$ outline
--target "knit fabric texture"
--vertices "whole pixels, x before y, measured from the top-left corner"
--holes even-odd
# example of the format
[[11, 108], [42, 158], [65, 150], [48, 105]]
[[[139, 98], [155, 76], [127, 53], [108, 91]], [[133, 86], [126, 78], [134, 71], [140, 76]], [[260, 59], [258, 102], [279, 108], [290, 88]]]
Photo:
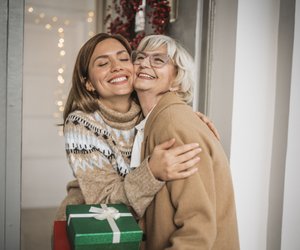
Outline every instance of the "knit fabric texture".
[[111, 165], [121, 176], [125, 176], [130, 170], [130, 163], [131, 153], [135, 131], [135, 126], [138, 122], [140, 111], [140, 107], [133, 101], [129, 111], [125, 113], [116, 112], [106, 107], [99, 102], [100, 110], [91, 114], [87, 114], [81, 111], [76, 111], [70, 114], [67, 119], [64, 128], [66, 152], [69, 162], [72, 167], [75, 176], [79, 169], [85, 171], [89, 168], [100, 168], [106, 165]]
[[164, 184], [164, 182], [157, 180], [153, 175], [148, 165], [148, 159], [144, 160], [141, 165], [134, 169], [130, 169], [130, 162], [135, 130], [135, 125], [139, 122], [142, 117], [140, 107], [133, 101], [130, 110], [125, 113], [119, 113], [108, 108], [99, 102], [99, 110], [93, 113], [87, 113], [80, 111], [75, 111], [69, 114], [66, 120], [64, 130], [67, 158], [72, 169], [76, 179], [68, 183], [67, 188], [68, 193], [66, 197], [62, 202], [56, 214], [56, 220], [65, 220], [65, 210], [67, 205], [72, 204], [122, 203], [127, 205], [133, 209], [137, 217], [141, 217], [155, 195], [161, 188]]

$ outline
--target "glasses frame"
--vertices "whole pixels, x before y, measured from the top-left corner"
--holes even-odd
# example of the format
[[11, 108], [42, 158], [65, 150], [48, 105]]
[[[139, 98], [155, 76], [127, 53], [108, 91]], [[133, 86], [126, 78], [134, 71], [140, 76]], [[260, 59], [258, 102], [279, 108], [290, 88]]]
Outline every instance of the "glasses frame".
[[[135, 53], [136, 55], [140, 53], [146, 56], [145, 57], [143, 60], [143, 61], [147, 58], [149, 58], [149, 62], [151, 66], [151, 67], [156, 68], [161, 68], [168, 64], [168, 63], [171, 59], [172, 63], [173, 61], [168, 54], [163, 53], [149, 54], [146, 53], [142, 51], [138, 50], [133, 50], [131, 54], [131, 60], [134, 66], [135, 65], [139, 65], [143, 62], [138, 62], [137, 64], [135, 59], [134, 61], [134, 57]], [[168, 58], [167, 59], [162, 65], [158, 66], [154, 64], [152, 58], [156, 55], [164, 55]]]

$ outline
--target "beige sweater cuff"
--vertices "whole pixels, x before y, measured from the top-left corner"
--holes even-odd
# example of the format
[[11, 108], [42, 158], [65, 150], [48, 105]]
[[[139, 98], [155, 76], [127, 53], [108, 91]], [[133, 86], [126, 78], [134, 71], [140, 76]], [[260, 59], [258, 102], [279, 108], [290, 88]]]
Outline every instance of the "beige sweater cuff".
[[139, 217], [142, 217], [146, 209], [153, 199], [156, 194], [163, 186], [166, 182], [158, 180], [154, 177], [149, 167], [148, 162], [149, 157], [146, 157], [139, 167], [132, 171], [126, 176], [125, 181], [125, 188], [127, 197], [131, 205]]

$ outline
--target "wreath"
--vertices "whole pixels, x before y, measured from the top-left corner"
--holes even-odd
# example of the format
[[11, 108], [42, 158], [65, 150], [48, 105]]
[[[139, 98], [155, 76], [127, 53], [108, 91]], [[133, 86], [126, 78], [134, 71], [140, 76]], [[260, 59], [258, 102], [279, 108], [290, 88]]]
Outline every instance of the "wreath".
[[116, 13], [116, 17], [113, 19], [112, 15], [108, 14], [105, 18], [105, 24], [109, 23], [108, 26], [108, 32], [112, 34], [120, 34], [124, 36], [130, 43], [133, 48], [136, 48], [140, 41], [146, 34], [145, 29], [141, 30], [137, 30], [136, 16], [139, 11], [145, 12], [144, 17], [148, 22], [151, 26], [153, 34], [166, 34], [166, 29], [170, 21], [170, 8], [169, 1], [165, 0], [146, 0], [146, 6], [142, 6], [143, 2], [142, 0], [113, 0], [111, 5], [108, 6], [108, 11], [112, 10]]

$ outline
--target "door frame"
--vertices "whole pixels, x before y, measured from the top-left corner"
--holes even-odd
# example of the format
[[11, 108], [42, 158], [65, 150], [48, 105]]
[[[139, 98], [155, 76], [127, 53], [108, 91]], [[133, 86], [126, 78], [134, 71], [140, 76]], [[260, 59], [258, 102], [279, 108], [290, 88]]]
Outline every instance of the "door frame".
[[0, 41], [0, 56], [2, 59], [0, 62], [0, 126], [0, 249], [20, 249], [21, 187], [21, 165], [22, 151], [21, 147], [22, 131], [22, 90], [23, 68], [23, 44], [24, 22], [24, 0], [7, 0], [5, 1], [0, 1], [0, 28], [1, 32]]

